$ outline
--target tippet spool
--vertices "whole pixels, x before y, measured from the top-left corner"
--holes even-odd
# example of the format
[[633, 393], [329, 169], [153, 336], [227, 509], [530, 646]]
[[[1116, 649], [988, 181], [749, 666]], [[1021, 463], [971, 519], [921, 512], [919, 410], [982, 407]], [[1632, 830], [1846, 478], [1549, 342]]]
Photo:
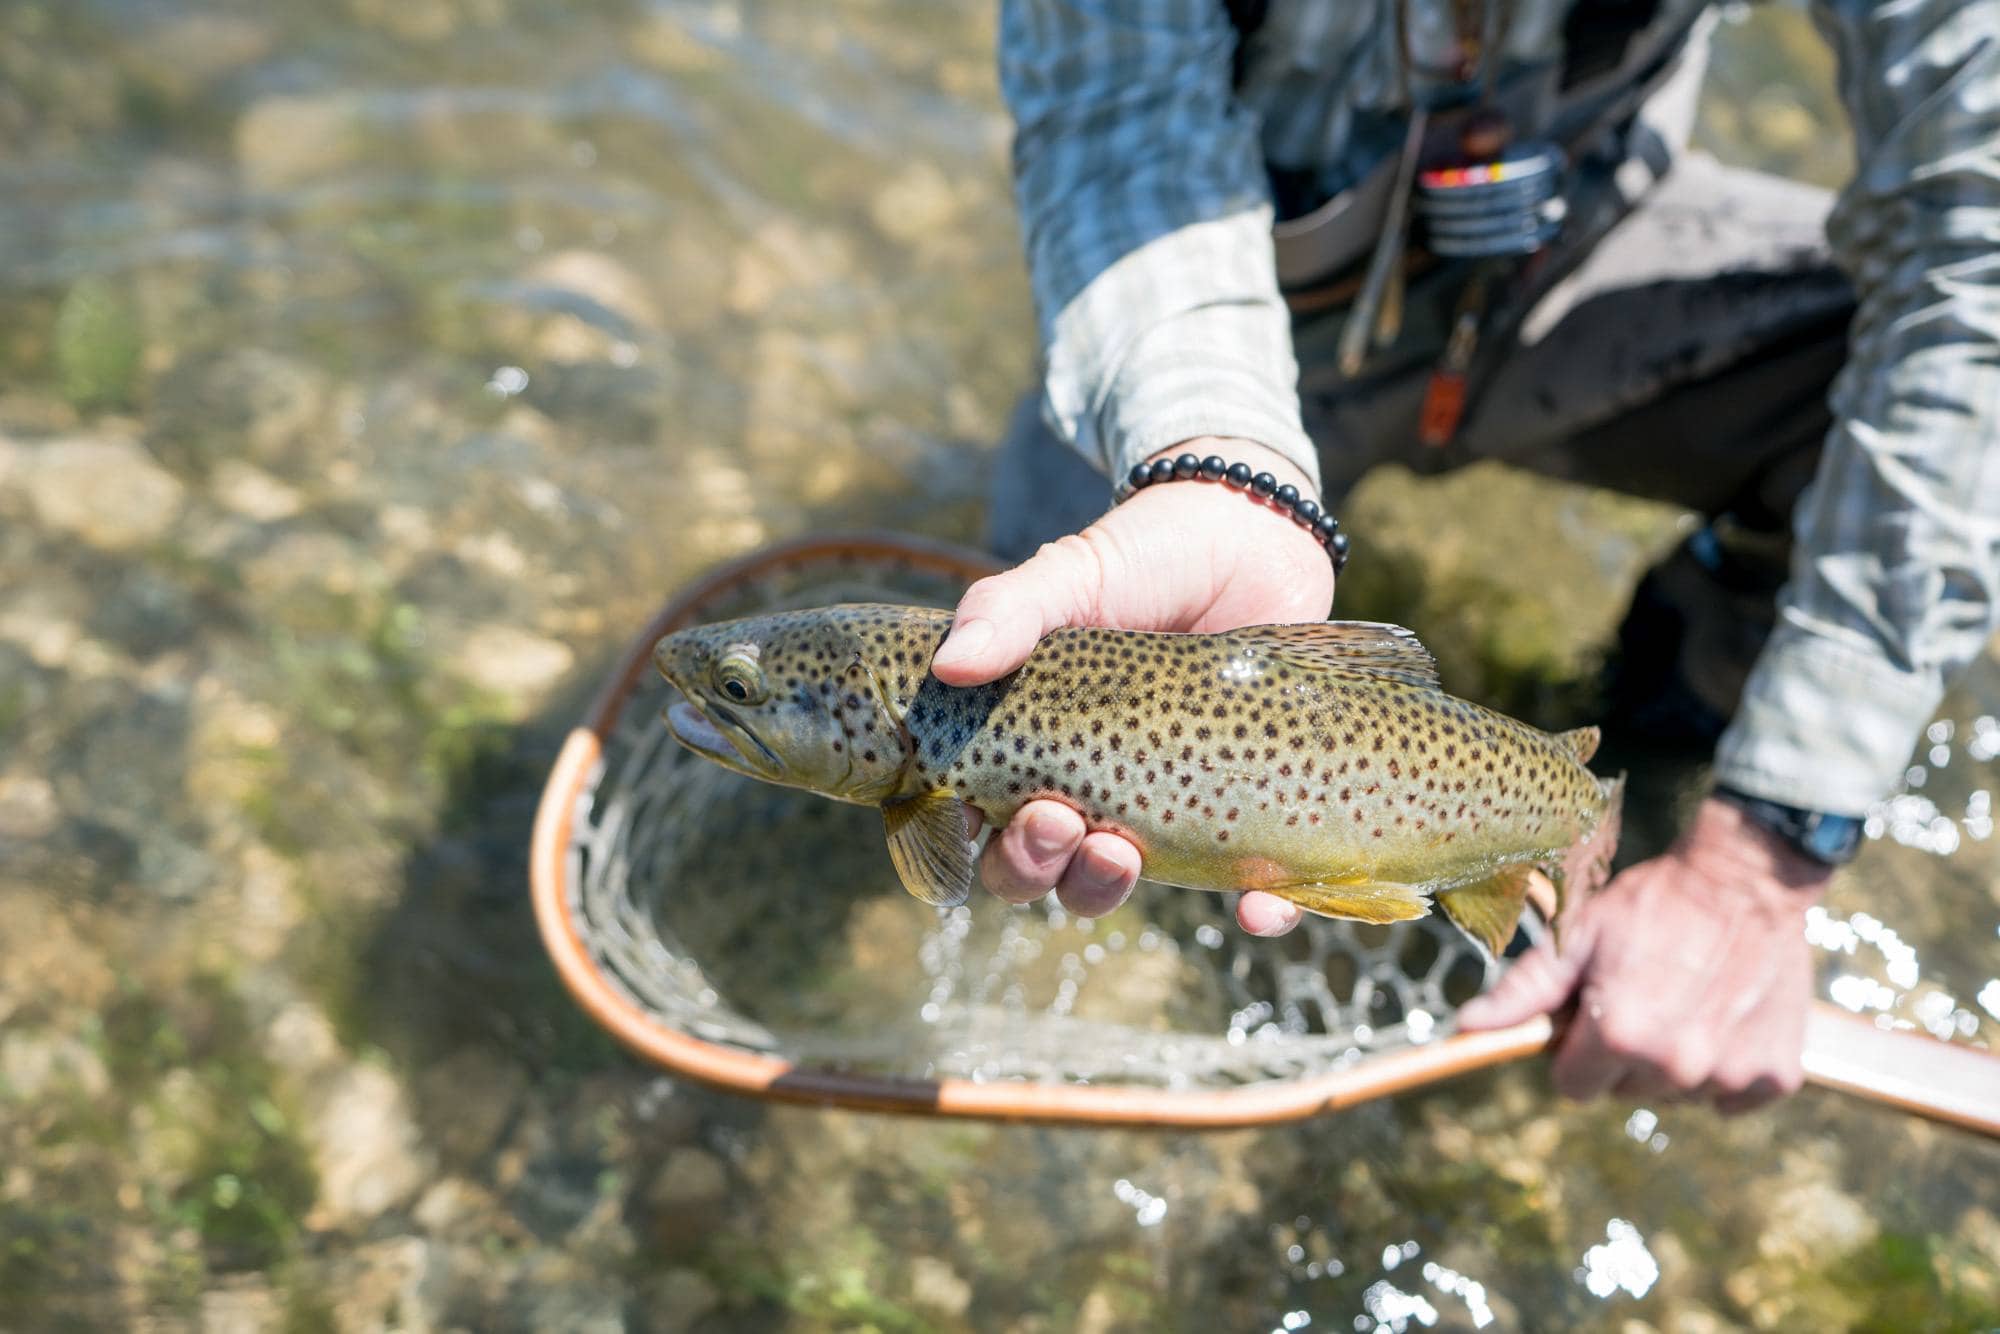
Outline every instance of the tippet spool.
[[1453, 258], [1481, 258], [1526, 255], [1543, 248], [1559, 234], [1566, 209], [1560, 191], [1565, 160], [1560, 147], [1543, 141], [1517, 144], [1493, 160], [1420, 170], [1415, 187], [1415, 208], [1424, 225], [1427, 247], [1436, 255]]

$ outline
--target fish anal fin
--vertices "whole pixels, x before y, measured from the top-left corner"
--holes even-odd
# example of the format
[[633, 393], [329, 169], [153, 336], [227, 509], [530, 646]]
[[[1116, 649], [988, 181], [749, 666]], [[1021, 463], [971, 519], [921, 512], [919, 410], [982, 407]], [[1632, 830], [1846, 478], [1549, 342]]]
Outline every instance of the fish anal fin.
[[1316, 623], [1258, 626], [1232, 632], [1233, 638], [1287, 660], [1304, 665], [1362, 673], [1419, 686], [1436, 687], [1439, 683], [1436, 661], [1411, 629], [1385, 622], [1331, 621]]
[[1555, 734], [1554, 740], [1580, 763], [1587, 763], [1597, 751], [1601, 738], [1600, 728], [1594, 726], [1583, 726]]
[[976, 850], [967, 835], [963, 803], [949, 791], [939, 790], [881, 805], [890, 856], [904, 885], [912, 895], [934, 906], [949, 907], [963, 903], [970, 894]]
[[1486, 879], [1442, 892], [1438, 896], [1439, 906], [1450, 920], [1498, 959], [1514, 935], [1536, 868], [1531, 862], [1506, 866]]
[[1421, 891], [1409, 885], [1382, 882], [1320, 883], [1315, 882], [1272, 887], [1266, 891], [1320, 915], [1374, 923], [1388, 923], [1419, 918], [1428, 915], [1429, 901]]

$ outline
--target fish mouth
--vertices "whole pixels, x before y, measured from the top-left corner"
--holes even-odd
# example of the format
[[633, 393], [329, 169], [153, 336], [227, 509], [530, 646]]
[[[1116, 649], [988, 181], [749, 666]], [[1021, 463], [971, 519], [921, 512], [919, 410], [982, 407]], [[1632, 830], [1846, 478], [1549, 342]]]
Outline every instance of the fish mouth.
[[665, 715], [669, 728], [679, 742], [702, 756], [730, 768], [761, 778], [774, 778], [784, 771], [779, 757], [744, 725], [742, 720], [724, 706], [712, 703], [706, 708], [686, 696], [670, 705]]

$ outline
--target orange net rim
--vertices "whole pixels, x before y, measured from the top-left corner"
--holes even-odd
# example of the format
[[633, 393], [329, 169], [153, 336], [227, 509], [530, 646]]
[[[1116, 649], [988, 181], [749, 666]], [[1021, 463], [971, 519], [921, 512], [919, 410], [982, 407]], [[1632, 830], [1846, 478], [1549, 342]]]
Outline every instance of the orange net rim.
[[[809, 536], [764, 548], [701, 577], [671, 599], [630, 644], [559, 752], [537, 806], [530, 851], [530, 891], [539, 932], [565, 987], [584, 1011], [632, 1053], [674, 1075], [759, 1099], [870, 1111], [1035, 1123], [1181, 1129], [1223, 1129], [1275, 1124], [1332, 1112], [1540, 1053], [1554, 1038], [1555, 1024], [1545, 1016], [1505, 1030], [1457, 1035], [1422, 1046], [1375, 1054], [1355, 1065], [1308, 1078], [1212, 1090], [1179, 1090], [947, 1078], [927, 1080], [860, 1075], [809, 1066], [700, 1039], [667, 1025], [622, 995], [595, 962], [578, 929], [567, 867], [575, 814], [628, 696], [651, 666], [651, 649], [661, 636], [694, 621], [707, 604], [738, 586], [796, 565], [843, 559], [894, 562], [968, 583], [1002, 568], [989, 556], [966, 548], [902, 535], [860, 533]], [[1809, 1021], [1805, 1056], [1808, 1081], [1990, 1135], [2000, 1136], [2000, 1057], [1914, 1033], [1886, 1031], [1824, 1002], [1816, 1002]]]

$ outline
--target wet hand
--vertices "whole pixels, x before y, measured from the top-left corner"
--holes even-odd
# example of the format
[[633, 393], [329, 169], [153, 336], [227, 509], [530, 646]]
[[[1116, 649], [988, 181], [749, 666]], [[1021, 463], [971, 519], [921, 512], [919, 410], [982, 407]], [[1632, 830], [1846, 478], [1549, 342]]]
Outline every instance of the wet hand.
[[[1325, 551], [1314, 538], [1285, 517], [1222, 485], [1192, 481], [1146, 488], [1080, 533], [1047, 545], [1021, 566], [975, 583], [961, 599], [952, 629], [933, 660], [933, 673], [948, 685], [965, 686], [988, 682], [1019, 668], [1041, 637], [1064, 626], [1101, 626], [1140, 630], [1213, 632], [1249, 625], [1324, 620], [1331, 609], [1334, 579]], [[1059, 801], [1031, 801], [987, 845], [980, 864], [987, 888], [1010, 902], [1028, 902], [1054, 889], [1065, 907], [1084, 916], [1100, 916], [1124, 902], [1140, 872], [1139, 849], [1115, 833], [1087, 832], [1081, 815]], [[1311, 492], [1310, 481], [1282, 457], [1248, 441], [1204, 439], [1186, 442], [1162, 453], [1217, 453]], [[1298, 909], [1270, 895], [1246, 894], [1238, 907], [1244, 928], [1266, 934], [1297, 921]]]
[[1811, 958], [1804, 936], [1804, 913], [1823, 893], [1831, 873], [1749, 820], [1732, 804], [1712, 798], [1703, 803], [1691, 828], [1665, 855], [1629, 868], [1576, 911], [1559, 955], [1546, 946], [1521, 958], [1491, 993], [1463, 1006], [1458, 1019], [1466, 1030], [1501, 1028], [1577, 1003], [1551, 1067], [1558, 1092], [1584, 1100], [1608, 1092], [1631, 1098], [1700, 1098], [1729, 1114], [1750, 1110], [1795, 1091], [1802, 1080], [1801, 1057], [1810, 998]]

